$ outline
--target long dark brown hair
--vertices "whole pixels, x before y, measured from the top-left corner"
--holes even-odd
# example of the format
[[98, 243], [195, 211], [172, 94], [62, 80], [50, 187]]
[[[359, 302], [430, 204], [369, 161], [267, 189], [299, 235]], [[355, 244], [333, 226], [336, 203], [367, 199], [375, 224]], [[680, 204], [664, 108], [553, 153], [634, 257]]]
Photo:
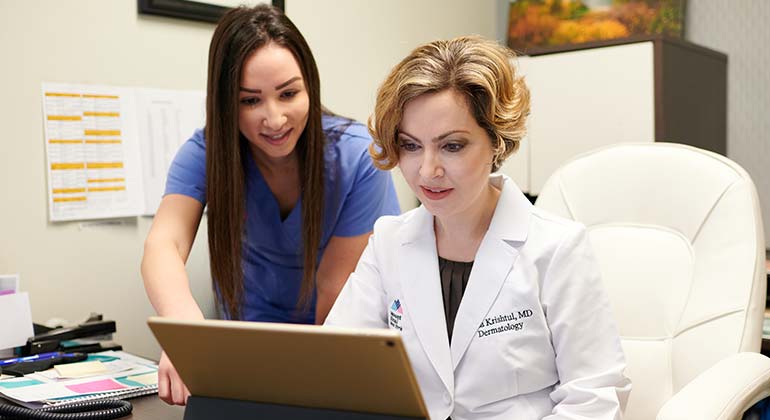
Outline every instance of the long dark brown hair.
[[241, 7], [230, 10], [219, 21], [210, 44], [206, 108], [206, 123], [205, 134], [207, 145], [206, 160], [208, 216], [208, 232], [211, 274], [220, 300], [231, 319], [239, 319], [244, 286], [242, 263], [242, 243], [244, 235], [245, 201], [245, 163], [250, 149], [246, 147], [247, 141], [240, 132], [238, 122], [239, 90], [243, 63], [255, 51], [270, 42], [287, 48], [298, 62], [309, 97], [309, 112], [307, 124], [296, 145], [299, 163], [303, 230], [303, 275], [297, 307], [306, 310], [314, 292], [316, 263], [321, 235], [321, 227], [324, 193], [324, 135], [321, 123], [322, 113], [318, 69], [309, 47], [297, 27], [279, 10], [266, 4], [251, 8]]

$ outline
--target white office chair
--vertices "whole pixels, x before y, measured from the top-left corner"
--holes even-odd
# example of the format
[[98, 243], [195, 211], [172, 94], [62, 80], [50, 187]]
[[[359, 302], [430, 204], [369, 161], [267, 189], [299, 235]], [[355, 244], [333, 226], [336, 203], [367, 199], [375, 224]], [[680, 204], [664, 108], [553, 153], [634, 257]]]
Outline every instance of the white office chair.
[[685, 145], [662, 143], [626, 144], [608, 146], [579, 156], [566, 163], [551, 176], [537, 199], [537, 206], [586, 225], [617, 320], [633, 386], [624, 417], [628, 420], [674, 420], [739, 419], [751, 405], [770, 394], [770, 359], [759, 354], [766, 295], [765, 248], [761, 215], [755, 188], [748, 174], [737, 164], [722, 156]]

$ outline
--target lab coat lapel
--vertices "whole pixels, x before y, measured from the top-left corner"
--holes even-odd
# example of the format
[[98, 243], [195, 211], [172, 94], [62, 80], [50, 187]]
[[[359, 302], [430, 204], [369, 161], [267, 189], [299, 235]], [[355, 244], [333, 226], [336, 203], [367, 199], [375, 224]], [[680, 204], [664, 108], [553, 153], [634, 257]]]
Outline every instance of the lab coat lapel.
[[490, 226], [477, 252], [466, 290], [459, 307], [455, 322], [451, 347], [451, 355], [454, 369], [459, 363], [480, 326], [494, 304], [507, 277], [519, 255], [516, 245], [526, 240], [528, 231], [532, 205], [510, 179], [503, 175], [491, 175], [490, 182], [502, 189]]
[[400, 268], [402, 289], [407, 312], [420, 343], [445, 386], [451, 391], [454, 387], [454, 378], [446, 326], [439, 274], [438, 261], [433, 224], [433, 216], [423, 207], [419, 207], [402, 230], [401, 259], [402, 264]]

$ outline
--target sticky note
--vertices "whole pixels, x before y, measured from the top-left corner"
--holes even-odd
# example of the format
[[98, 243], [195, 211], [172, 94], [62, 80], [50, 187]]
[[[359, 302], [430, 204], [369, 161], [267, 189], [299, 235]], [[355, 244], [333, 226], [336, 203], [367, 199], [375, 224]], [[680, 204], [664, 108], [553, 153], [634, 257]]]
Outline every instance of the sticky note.
[[89, 354], [86, 360], [87, 361], [100, 361], [104, 363], [109, 362], [115, 361], [116, 360], [120, 360], [120, 357], [102, 355], [94, 354]]
[[54, 368], [61, 379], [62, 378], [74, 378], [107, 373], [108, 371], [107, 367], [100, 361], [84, 361], [86, 362], [71, 363], [67, 364], [55, 365]]
[[158, 383], [158, 375], [157, 371], [149, 373], [140, 375], [130, 376], [125, 379], [127, 379], [145, 385], [153, 385]]
[[5, 381], [0, 381], [0, 388], [4, 388], [8, 389], [24, 387], [35, 385], [44, 384], [41, 381], [33, 379], [23, 379], [25, 380]]
[[124, 389], [127, 387], [111, 379], [104, 379], [95, 381], [76, 384], [66, 386], [67, 389], [82, 394], [96, 393], [114, 390]]

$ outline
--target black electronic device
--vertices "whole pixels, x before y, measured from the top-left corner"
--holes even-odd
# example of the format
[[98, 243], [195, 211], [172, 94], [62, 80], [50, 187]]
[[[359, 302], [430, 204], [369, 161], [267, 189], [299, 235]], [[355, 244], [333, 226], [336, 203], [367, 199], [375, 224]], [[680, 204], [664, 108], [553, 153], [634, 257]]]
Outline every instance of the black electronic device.
[[268, 420], [282, 420], [286, 419], [299, 420], [424, 420], [426, 417], [416, 417], [357, 412], [339, 410], [303, 407], [238, 400], [190, 396], [187, 401], [187, 405], [183, 420], [207, 420], [221, 418], [225, 418], [229, 420], [249, 420], [253, 419]]
[[88, 321], [73, 327], [55, 328], [29, 338], [26, 344], [22, 346], [20, 352], [22, 356], [28, 356], [43, 353], [60, 351], [89, 353], [108, 350], [122, 350], [121, 346], [105, 338], [116, 332], [116, 325], [115, 321], [96, 320]]

